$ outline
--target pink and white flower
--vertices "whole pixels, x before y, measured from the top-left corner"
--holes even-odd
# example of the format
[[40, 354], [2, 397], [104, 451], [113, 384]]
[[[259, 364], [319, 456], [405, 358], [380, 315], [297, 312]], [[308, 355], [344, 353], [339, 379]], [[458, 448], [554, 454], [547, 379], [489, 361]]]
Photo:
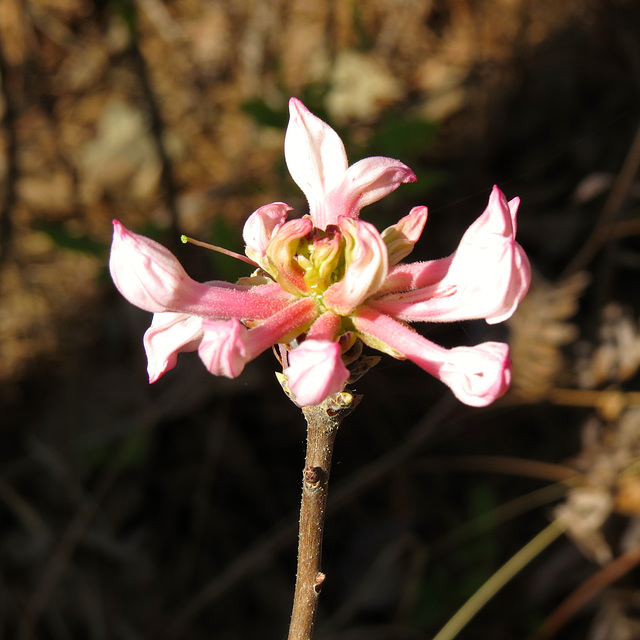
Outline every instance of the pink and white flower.
[[399, 359], [408, 359], [446, 384], [461, 401], [472, 406], [485, 406], [506, 392], [510, 382], [510, 364], [507, 345], [493, 342], [447, 349], [430, 342], [407, 324], [413, 322], [445, 322], [481, 318], [492, 324], [508, 319], [528, 290], [531, 272], [526, 254], [515, 240], [518, 198], [508, 202], [500, 190], [494, 186], [486, 210], [469, 228], [452, 256], [427, 262], [402, 263], [420, 237], [427, 218], [427, 207], [420, 206], [382, 233], [359, 217], [360, 210], [416, 177], [402, 162], [388, 158], [366, 158], [349, 167], [342, 142], [334, 130], [307, 110], [297, 98], [290, 99], [290, 120], [285, 139], [285, 156], [290, 173], [309, 201], [309, 215], [287, 220], [290, 207], [282, 202], [263, 206], [249, 217], [243, 231], [247, 255], [259, 268], [252, 278], [243, 278], [236, 284], [217, 282], [198, 283], [188, 276], [176, 258], [160, 244], [131, 232], [115, 220], [110, 269], [117, 288], [129, 302], [155, 314], [144, 341], [151, 383], [175, 366], [178, 352], [197, 351], [210, 373], [234, 378], [240, 375], [246, 363], [273, 345], [281, 345], [289, 389], [299, 406], [318, 404], [344, 387], [350, 375], [341, 355], [355, 336], [368, 345]]

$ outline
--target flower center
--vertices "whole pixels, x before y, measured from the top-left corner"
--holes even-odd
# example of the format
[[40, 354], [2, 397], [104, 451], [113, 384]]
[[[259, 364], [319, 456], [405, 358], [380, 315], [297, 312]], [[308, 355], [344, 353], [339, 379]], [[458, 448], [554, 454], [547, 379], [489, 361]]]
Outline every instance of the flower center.
[[294, 257], [297, 264], [304, 272], [303, 276], [304, 282], [310, 294], [320, 301], [327, 288], [342, 278], [345, 270], [344, 239], [338, 228], [330, 225], [326, 230], [315, 229], [302, 240]]

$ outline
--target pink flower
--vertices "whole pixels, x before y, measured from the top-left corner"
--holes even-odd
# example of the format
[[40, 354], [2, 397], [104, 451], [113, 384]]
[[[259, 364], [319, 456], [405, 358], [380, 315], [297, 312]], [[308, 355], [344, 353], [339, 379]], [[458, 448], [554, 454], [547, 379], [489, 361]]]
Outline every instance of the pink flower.
[[394, 191], [401, 183], [415, 181], [414, 173], [401, 162], [387, 158], [366, 158], [349, 167], [342, 142], [335, 132], [293, 97], [290, 102], [291, 116], [285, 139], [285, 156], [290, 173], [309, 201], [309, 215], [287, 221], [289, 206], [281, 202], [262, 206], [247, 219], [243, 234], [248, 258], [260, 267], [254, 275], [235, 284], [219, 282], [198, 283], [188, 276], [176, 258], [160, 244], [131, 232], [115, 221], [110, 267], [115, 286], [132, 303], [155, 314], [144, 341], [151, 383], [175, 366], [178, 352], [197, 351], [210, 373], [234, 378], [240, 375], [246, 363], [273, 345], [279, 345], [289, 389], [300, 406], [319, 404], [330, 395], [342, 390], [350, 375], [341, 355], [353, 344], [354, 335], [368, 345], [400, 359], [409, 359], [445, 383], [462, 402], [474, 406], [485, 406], [506, 392], [511, 380], [507, 345], [494, 342], [448, 349], [435, 345], [406, 324], [419, 321], [455, 321], [481, 317], [491, 324], [509, 318], [528, 289], [531, 274], [526, 254], [515, 240], [518, 199], [507, 202], [503, 194], [494, 186], [486, 211], [468, 228], [455, 252], [447, 258], [421, 263], [401, 264], [420, 237], [427, 218], [427, 207], [418, 207], [381, 234], [374, 226], [359, 219], [360, 209]]

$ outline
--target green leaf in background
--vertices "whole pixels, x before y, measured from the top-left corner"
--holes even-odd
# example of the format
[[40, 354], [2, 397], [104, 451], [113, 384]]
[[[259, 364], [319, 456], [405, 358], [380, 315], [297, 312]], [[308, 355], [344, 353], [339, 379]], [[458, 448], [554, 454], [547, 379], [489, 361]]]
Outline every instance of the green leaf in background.
[[138, 30], [138, 16], [135, 3], [130, 0], [111, 0], [111, 5], [115, 13], [122, 18], [132, 36], [137, 34]]
[[89, 469], [99, 468], [108, 465], [116, 465], [124, 469], [139, 468], [148, 454], [150, 443], [150, 431], [138, 425], [128, 422], [125, 429], [123, 424], [113, 425], [91, 425], [86, 433], [78, 434], [73, 441], [73, 448], [79, 462]]
[[390, 112], [377, 124], [373, 133], [367, 142], [367, 146], [364, 155], [386, 156], [394, 158], [402, 158], [402, 161], [409, 165], [424, 154], [435, 138], [437, 131], [437, 125], [421, 118], [409, 117], [399, 112]]
[[281, 129], [285, 129], [288, 122], [288, 109], [285, 102], [283, 109], [276, 109], [263, 100], [256, 98], [244, 102], [242, 105], [242, 111], [252, 118], [258, 124], [264, 126]]
[[104, 255], [107, 250], [107, 245], [94, 239], [88, 235], [70, 230], [64, 222], [54, 221], [39, 221], [34, 225], [34, 229], [47, 235], [54, 243], [59, 248], [95, 255]]
[[491, 517], [498, 505], [495, 490], [489, 485], [476, 484], [470, 487], [469, 504], [469, 515], [471, 519], [475, 520], [481, 517], [485, 520], [483, 530], [478, 532], [477, 536], [459, 548], [457, 555], [463, 566], [468, 568], [460, 585], [460, 590], [465, 594], [465, 598], [469, 597], [489, 579], [499, 564], [500, 556], [500, 549], [496, 533], [497, 519], [491, 527], [491, 520], [486, 520]]
[[[477, 534], [457, 545], [452, 551], [451, 555], [446, 561], [441, 558], [428, 568], [423, 579], [414, 615], [414, 622], [418, 627], [426, 629], [444, 623], [443, 612], [453, 612], [490, 578], [499, 563], [500, 551], [496, 529], [489, 521], [478, 527]], [[452, 535], [457, 527], [470, 520], [475, 522], [480, 516], [492, 517], [492, 513], [498, 504], [494, 488], [488, 485], [477, 484], [470, 487], [468, 501], [467, 513], [464, 522], [451, 522]]]
[[[259, 125], [285, 130], [289, 120], [289, 110], [288, 105], [289, 93], [282, 91], [283, 100], [281, 106], [275, 107], [260, 98], [255, 98], [245, 101], [241, 107], [242, 111], [252, 118]], [[310, 83], [302, 89], [301, 93], [297, 96], [313, 114], [329, 123], [330, 119], [325, 107], [325, 98], [330, 89], [330, 85], [326, 83]]]

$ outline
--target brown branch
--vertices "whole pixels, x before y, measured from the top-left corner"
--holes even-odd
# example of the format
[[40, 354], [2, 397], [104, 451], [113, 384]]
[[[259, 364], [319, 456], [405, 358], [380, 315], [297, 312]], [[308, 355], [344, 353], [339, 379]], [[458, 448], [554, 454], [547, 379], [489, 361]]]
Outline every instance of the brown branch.
[[288, 640], [311, 640], [315, 622], [319, 596], [325, 577], [321, 570], [322, 547], [329, 479], [334, 442], [339, 426], [346, 415], [351, 412], [356, 404], [352, 395], [348, 393], [340, 393], [327, 399], [321, 405], [302, 408], [307, 424], [307, 449], [303, 476], [301, 505], [299, 527], [298, 560], [294, 600]]

